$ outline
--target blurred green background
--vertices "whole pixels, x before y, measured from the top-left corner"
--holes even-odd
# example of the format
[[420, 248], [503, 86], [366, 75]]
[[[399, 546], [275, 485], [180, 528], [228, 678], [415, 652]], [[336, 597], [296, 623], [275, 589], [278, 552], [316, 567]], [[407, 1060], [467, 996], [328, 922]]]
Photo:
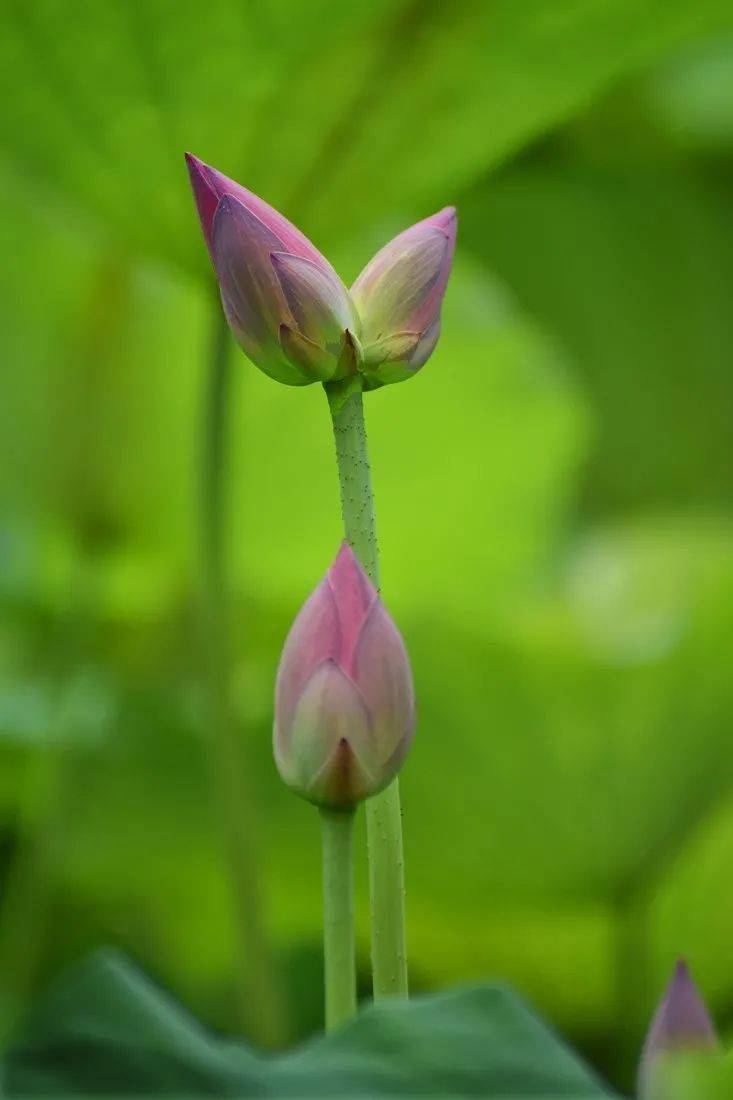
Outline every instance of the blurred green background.
[[[270, 755], [272, 679], [288, 624], [336, 550], [341, 530], [327, 408], [319, 386], [297, 391], [272, 384], [232, 346], [224, 491], [226, 616], [232, 646], [212, 643], [202, 545], [202, 433], [220, 314], [181, 156], [187, 147], [275, 204], [307, 231], [348, 281], [387, 237], [450, 201], [460, 208], [459, 248], [438, 351], [416, 380], [369, 395], [367, 403], [386, 597], [411, 650], [419, 700], [419, 734], [403, 776], [411, 975], [415, 990], [498, 976], [510, 980], [620, 1084], [627, 1084], [648, 1015], [677, 953], [687, 955], [723, 1026], [733, 1026], [733, 373], [733, 11], [728, 0], [372, 0], [207, 0], [4, 0], [0, 21], [0, 1026], [5, 1030], [64, 966], [101, 942], [122, 946], [207, 1022], [270, 1046], [289, 1043], [321, 1026], [320, 882], [317, 814], [280, 787]], [[360, 959], [368, 988], [368, 927], [364, 867], [359, 867]]]

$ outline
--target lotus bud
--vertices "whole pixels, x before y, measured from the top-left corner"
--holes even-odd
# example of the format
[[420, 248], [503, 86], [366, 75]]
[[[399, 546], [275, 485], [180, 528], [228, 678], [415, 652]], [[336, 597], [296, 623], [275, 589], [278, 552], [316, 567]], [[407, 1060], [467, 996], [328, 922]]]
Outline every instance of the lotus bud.
[[456, 212], [451, 206], [405, 230], [381, 250], [362, 271], [350, 291], [314, 245], [279, 212], [251, 192], [192, 155], [185, 154], [204, 237], [218, 278], [224, 311], [236, 339], [250, 359], [270, 377], [290, 385], [340, 381], [360, 373], [366, 390], [406, 379], [422, 367], [434, 349], [440, 332], [440, 310], [452, 262], [456, 233]]
[[408, 657], [399, 632], [349, 545], [345, 541], [328, 573], [301, 609], [285, 642], [277, 676], [275, 697], [274, 752], [278, 770], [286, 784], [306, 799], [322, 807], [344, 811], [384, 788], [397, 773], [408, 751], [414, 728], [413, 684]]
[[660, 1057], [672, 1053], [714, 1050], [718, 1047], [717, 1035], [708, 1010], [684, 961], [679, 961], [669, 985], [654, 1017], [644, 1045], [639, 1072], [639, 1100], [651, 1100], [658, 1095], [656, 1091], [657, 1068]]
[[455, 208], [448, 207], [401, 233], [379, 251], [363, 270], [351, 288], [351, 295], [360, 317], [363, 358], [361, 369], [370, 388], [404, 380], [416, 373], [425, 363], [436, 345], [440, 331], [440, 311], [452, 263], [457, 225]]
[[358, 320], [350, 295], [331, 265], [296, 227], [267, 203], [189, 153], [186, 158], [201, 225], [219, 283], [223, 307], [231, 330], [248, 357], [265, 373], [284, 384], [301, 385], [342, 379], [357, 368], [354, 349], [358, 349]]

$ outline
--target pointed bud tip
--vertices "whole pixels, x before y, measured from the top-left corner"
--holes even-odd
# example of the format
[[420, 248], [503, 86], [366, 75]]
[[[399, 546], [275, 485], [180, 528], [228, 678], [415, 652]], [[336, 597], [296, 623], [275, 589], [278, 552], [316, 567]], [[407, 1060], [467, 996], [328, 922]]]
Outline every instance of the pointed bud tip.
[[199, 158], [190, 152], [186, 150], [184, 157], [191, 180], [195, 187], [197, 183], [202, 182], [208, 186], [206, 179], [206, 172], [209, 166]]
[[676, 962], [673, 973], [672, 982], [682, 982], [686, 981], [694, 984], [689, 966], [685, 958], [679, 957]]
[[649, 1095], [651, 1075], [659, 1056], [669, 1053], [713, 1049], [718, 1045], [717, 1035], [707, 1007], [685, 960], [680, 957], [676, 964], [671, 978], [655, 1014], [644, 1045], [640, 1068], [640, 1091], [643, 1099]]
[[211, 169], [202, 161], [190, 152], [185, 152], [185, 158], [190, 182], [204, 235], [210, 254], [212, 253], [213, 239], [213, 226], [215, 214], [217, 209], [218, 197], [211, 183], [210, 175]]
[[716, 1033], [705, 1002], [695, 982], [685, 959], [679, 957], [664, 997], [660, 1011], [664, 1024], [663, 1032], [673, 1045], [690, 1046], [690, 1047], [715, 1045], [717, 1041]]
[[341, 584], [350, 579], [356, 574], [357, 578], [368, 586], [368, 589], [376, 591], [367, 573], [348, 540], [344, 537], [328, 572], [329, 580]]
[[456, 207], [451, 205], [445, 207], [427, 219], [428, 223], [442, 230], [450, 235], [455, 231], [457, 220], [457, 212]]

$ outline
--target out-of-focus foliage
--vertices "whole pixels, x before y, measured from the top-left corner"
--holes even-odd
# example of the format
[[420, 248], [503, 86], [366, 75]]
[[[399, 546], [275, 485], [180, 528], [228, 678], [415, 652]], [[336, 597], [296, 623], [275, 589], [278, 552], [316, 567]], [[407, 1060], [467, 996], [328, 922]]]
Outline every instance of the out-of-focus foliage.
[[432, 0], [384, 0], [362, 4], [317, 0], [306, 5], [289, 0], [212, 0], [203, 14], [198, 4], [156, 0], [135, 3], [47, 0], [32, 5], [11, 0], [3, 25], [0, 90], [12, 108], [4, 113], [0, 135], [18, 169], [83, 205], [122, 234], [125, 244], [201, 265], [202, 250], [190, 232], [190, 199], [180, 185], [179, 150], [187, 146], [285, 208], [305, 208], [313, 229], [353, 232], [355, 211], [373, 220], [407, 203], [434, 201], [437, 194], [451, 193], [543, 129], [568, 115], [611, 79], [694, 37], [731, 24], [726, 0], [616, 0], [606, 1], [460, 0], [448, 6]]
[[545, 1097], [549, 1100], [591, 1100], [612, 1095], [599, 1079], [511, 993], [504, 988], [480, 986], [403, 1003], [386, 1001], [367, 1010], [345, 1028], [277, 1058], [259, 1056], [245, 1046], [212, 1036], [123, 958], [101, 951], [67, 978], [37, 1010], [6, 1058], [6, 1089], [14, 1096], [52, 1096], [120, 1094], [222, 1096], [357, 1097], [438, 1096], [465, 1097], [491, 1094], [513, 1100]]
[[[721, 1013], [733, 1003], [733, 968], [721, 966], [731, 936], [733, 818], [729, 649], [733, 619], [731, 296], [733, 292], [733, 17], [729, 3], [623, 0], [363, 4], [99, 2], [17, 2], [0, 16], [0, 184], [3, 263], [0, 269], [0, 858], [0, 987], [7, 1021], [64, 962], [97, 942], [120, 942], [210, 1022], [235, 1027], [234, 926], [217, 816], [220, 792], [209, 784], [198, 609], [200, 409], [215, 307], [181, 155], [187, 146], [297, 218], [348, 278], [389, 234], [450, 200], [460, 207], [459, 255], [438, 351], [420, 378], [367, 398], [386, 597], [411, 650], [421, 710], [416, 746], [403, 777], [413, 983], [421, 989], [500, 973], [606, 1061], [634, 1047], [675, 954], [686, 953]], [[285, 986], [290, 1036], [320, 1023], [318, 832], [314, 815], [279, 786], [269, 750], [273, 669], [290, 619], [331, 558], [340, 533], [327, 407], [318, 387], [295, 391], [271, 384], [234, 352], [228, 533], [235, 643], [232, 688], [238, 730], [250, 748], [253, 790], [263, 821], [266, 919]], [[362, 874], [360, 943], [365, 962], [368, 943]]]

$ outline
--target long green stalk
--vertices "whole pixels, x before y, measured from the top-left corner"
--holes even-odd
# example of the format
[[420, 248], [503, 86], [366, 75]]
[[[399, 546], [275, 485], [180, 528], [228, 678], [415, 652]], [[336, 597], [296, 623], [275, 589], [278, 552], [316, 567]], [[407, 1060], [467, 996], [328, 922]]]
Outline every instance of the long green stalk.
[[353, 811], [333, 812], [322, 810], [324, 937], [325, 1018], [327, 1031], [333, 1030], [355, 1014], [356, 1006], [353, 865]]
[[237, 729], [231, 705], [231, 658], [228, 613], [228, 573], [226, 555], [226, 468], [231, 375], [229, 359], [230, 337], [225, 318], [217, 301], [207, 369], [204, 405], [201, 504], [203, 595], [203, 628], [207, 665], [208, 720], [214, 785], [227, 847], [234, 905], [239, 967], [237, 985], [243, 1026], [254, 1039], [267, 1046], [277, 1046], [284, 1038], [283, 1009], [273, 960], [264, 930], [259, 820], [249, 781], [250, 770], [245, 739]]
[[[371, 941], [374, 1000], [389, 996], [408, 996], [404, 900], [404, 869], [401, 810], [398, 779], [383, 791], [366, 802], [371, 907], [372, 911]], [[335, 441], [345, 536], [375, 585], [379, 588], [379, 567], [374, 505], [361, 388], [354, 388], [346, 397], [339, 387], [327, 388]]]

